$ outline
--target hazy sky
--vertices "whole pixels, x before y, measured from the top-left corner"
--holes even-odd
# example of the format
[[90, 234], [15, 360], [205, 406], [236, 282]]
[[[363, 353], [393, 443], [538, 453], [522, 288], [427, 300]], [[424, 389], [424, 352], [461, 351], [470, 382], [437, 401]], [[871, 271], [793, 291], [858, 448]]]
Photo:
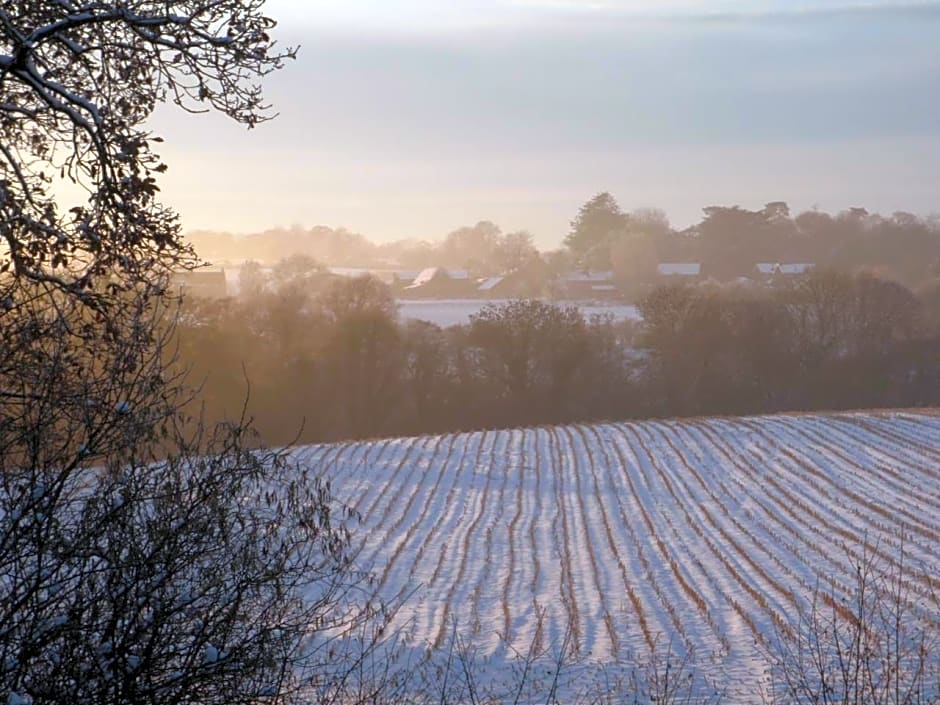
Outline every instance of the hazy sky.
[[544, 247], [558, 243], [579, 205], [599, 190], [610, 190], [625, 208], [662, 207], [679, 226], [697, 221], [702, 206], [733, 203], [755, 208], [770, 200], [788, 200], [793, 207], [839, 210], [856, 204], [883, 211], [940, 212], [940, 2], [763, 1], [523, 0], [269, 0], [269, 13], [282, 21], [277, 35], [287, 44], [301, 44], [300, 57], [266, 85], [280, 117], [250, 132], [216, 117], [194, 117], [161, 108], [152, 126], [168, 138], [163, 153], [171, 168], [163, 183], [165, 199], [182, 213], [185, 227], [249, 232], [280, 224], [347, 226], [378, 240], [406, 237], [438, 238], [458, 226], [489, 218], [507, 230], [529, 228]]

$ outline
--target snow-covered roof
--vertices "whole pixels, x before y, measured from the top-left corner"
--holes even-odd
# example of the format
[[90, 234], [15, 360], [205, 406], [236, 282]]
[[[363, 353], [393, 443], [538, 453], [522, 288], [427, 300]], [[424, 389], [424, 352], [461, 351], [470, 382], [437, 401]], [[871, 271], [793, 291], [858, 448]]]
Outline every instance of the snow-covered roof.
[[777, 263], [759, 263], [755, 266], [759, 272], [766, 275], [780, 274], [793, 275], [804, 274], [815, 267], [815, 263], [789, 263], [785, 264]]
[[804, 274], [815, 267], [815, 263], [793, 263], [789, 264], [780, 264], [780, 272], [783, 274]]
[[328, 271], [332, 274], [345, 277], [354, 278], [373, 274], [375, 270], [363, 267], [334, 267], [328, 267]]
[[701, 263], [696, 263], [675, 262], [673, 263], [661, 263], [657, 265], [657, 270], [660, 275], [669, 276], [698, 276], [701, 272]]
[[565, 277], [565, 281], [570, 282], [583, 282], [587, 283], [594, 282], [610, 282], [613, 278], [613, 271], [598, 271], [582, 270], [568, 273]]
[[477, 289], [480, 291], [490, 291], [506, 278], [502, 276], [495, 277], [490, 277], [480, 280]]
[[433, 280], [437, 275], [440, 269], [436, 267], [432, 267], [421, 270], [413, 279], [411, 284], [406, 288], [416, 288], [427, 284]]
[[470, 278], [468, 270], [449, 270], [438, 267], [431, 267], [420, 271], [414, 278], [412, 282], [406, 289], [418, 288], [427, 284], [439, 276], [452, 280], [466, 280]]

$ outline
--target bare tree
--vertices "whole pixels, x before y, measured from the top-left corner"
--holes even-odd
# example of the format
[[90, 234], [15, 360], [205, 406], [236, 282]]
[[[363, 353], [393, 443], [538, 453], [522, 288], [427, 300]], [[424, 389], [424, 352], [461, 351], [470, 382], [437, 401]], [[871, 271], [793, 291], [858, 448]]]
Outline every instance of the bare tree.
[[[0, 5], [0, 446], [0, 699], [12, 705], [52, 703], [289, 703], [316, 692], [336, 696], [367, 642], [371, 613], [355, 591], [361, 577], [352, 571], [346, 528], [350, 513], [332, 502], [325, 480], [279, 453], [259, 451], [244, 420], [209, 430], [189, 423], [181, 410], [190, 395], [173, 359], [175, 303], [166, 293], [168, 272], [195, 265], [194, 255], [181, 239], [176, 215], [157, 202], [157, 176], [165, 169], [142, 122], [166, 99], [189, 111], [216, 109], [251, 127], [269, 116], [257, 82], [293, 54], [276, 48], [260, 0], [10, 1]], [[61, 181], [85, 190], [85, 200], [71, 208], [60, 206]]]
[[[291, 50], [279, 50], [268, 33], [275, 23], [261, 13], [263, 0], [179, 0], [157, 3], [146, 0], [124, 0], [120, 2], [11, 0], [0, 7], [0, 235], [6, 247], [0, 267], [24, 279], [52, 284], [72, 294], [89, 291], [98, 277], [107, 276], [109, 286], [133, 285], [158, 262], [192, 262], [192, 254], [182, 242], [175, 214], [157, 203], [157, 175], [166, 169], [151, 145], [160, 140], [142, 127], [158, 103], [169, 100], [189, 111], [216, 109], [251, 127], [269, 116], [257, 81], [294, 54]], [[87, 201], [66, 209], [59, 206], [55, 189], [58, 179], [73, 183], [87, 191]]]

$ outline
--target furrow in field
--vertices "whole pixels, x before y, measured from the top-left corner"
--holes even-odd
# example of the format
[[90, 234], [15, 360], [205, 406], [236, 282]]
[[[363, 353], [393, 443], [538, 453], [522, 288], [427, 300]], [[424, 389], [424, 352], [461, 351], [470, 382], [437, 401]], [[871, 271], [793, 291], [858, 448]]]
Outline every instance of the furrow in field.
[[[615, 471], [616, 466], [608, 453], [608, 445], [617, 453], [619, 458], [624, 458], [607, 437], [602, 437], [595, 426], [584, 427], [580, 426], [576, 428], [581, 435], [586, 448], [596, 448], [603, 459], [602, 469], [604, 481], [601, 485], [593, 455], [589, 453], [591, 471], [596, 495], [601, 503], [602, 511], [601, 517], [608, 547], [619, 567], [623, 583], [634, 611], [637, 615], [642, 635], [645, 640], [647, 649], [651, 652], [655, 649], [656, 638], [650, 633], [644, 607], [630, 580], [629, 574], [637, 575], [641, 573], [636, 568], [636, 561], [646, 566], [643, 571], [652, 575], [652, 570], [632, 527], [620, 498], [625, 489], [635, 497], [635, 492], [627, 487], [617, 485], [617, 480], [621, 479], [621, 474]], [[620, 542], [615, 540], [612, 524], [626, 531], [635, 552], [636, 557], [629, 572], [623, 560], [623, 555], [628, 553], [628, 545], [617, 546]], [[697, 605], [718, 639], [723, 637], [704, 605]], [[612, 499], [616, 504], [616, 514], [613, 507], [608, 511], [604, 505]], [[609, 520], [612, 514], [615, 521]], [[625, 467], [622, 461], [619, 466]], [[657, 593], [663, 593], [660, 588]]]
[[[897, 500], [913, 511], [934, 532], [940, 531], [940, 497], [922, 493], [924, 486], [937, 482], [940, 478], [936, 466], [940, 459], [925, 460], [926, 451], [909, 448], [907, 443], [894, 436], [889, 436], [867, 429], [849, 417], [816, 418], [811, 425], [817, 434], [825, 434], [835, 444], [841, 454], [851, 459], [853, 465], [864, 478], [880, 479], [880, 483], [889, 488]], [[892, 505], [886, 497], [883, 503]]]
[[[940, 534], [925, 520], [924, 511], [912, 511], [908, 508], [914, 499], [909, 492], [897, 494], [894, 481], [897, 476], [889, 472], [885, 463], [870, 462], [863, 467], [847, 448], [840, 447], [840, 442], [844, 442], [834, 424], [827, 424], [821, 432], [818, 427], [819, 418], [811, 417], [802, 419], [798, 432], [793, 426], [793, 419], [784, 417], [781, 421], [791, 434], [799, 434], [813, 442], [803, 447], [808, 460], [815, 459], [814, 465], [831, 469], [833, 464], [828, 454], [841, 461], [838, 474], [841, 480], [848, 474], [852, 475], [856, 501], [872, 511], [878, 508], [877, 513], [886, 519], [895, 519], [895, 513], [907, 518], [903, 525], [909, 530], [915, 531], [934, 545], [940, 544]], [[833, 485], [849, 489], [844, 482], [838, 485], [831, 479]], [[933, 509], [926, 511], [927, 518], [933, 514]], [[884, 509], [885, 505], [893, 508], [894, 512]], [[827, 475], [837, 474], [830, 471]]]
[[[509, 430], [500, 433], [503, 442], [502, 450], [494, 450], [488, 472], [500, 475], [500, 482], [494, 497], [490, 501], [489, 513], [491, 518], [481, 524], [482, 533], [483, 553], [476, 582], [472, 592], [471, 622], [473, 634], [479, 634], [482, 627], [482, 619], [489, 621], [496, 612], [496, 592], [492, 587], [499, 582], [505, 565], [503, 551], [498, 547], [504, 547], [506, 542], [506, 524], [503, 518], [506, 508], [506, 491], [512, 472], [512, 455], [522, 434], [519, 430]], [[491, 632], [499, 643], [499, 630], [496, 629]], [[494, 554], [494, 545], [498, 558], [498, 562]], [[497, 568], [497, 576], [492, 575]], [[480, 543], [479, 536], [476, 543]]]
[[668, 640], [677, 654], [689, 649], [731, 684], [755, 683], [762, 672], [757, 643], [791, 627], [819, 583], [823, 603], [846, 619], [852, 618], [840, 597], [853, 594], [855, 566], [869, 554], [887, 571], [902, 568], [903, 608], [910, 619], [939, 623], [933, 598], [940, 590], [940, 417], [910, 412], [878, 414], [801, 415], [558, 427], [314, 446], [293, 451], [293, 459], [330, 483], [336, 496], [361, 517], [362, 527], [354, 534], [365, 569], [375, 570], [375, 593], [387, 602], [416, 587], [395, 615], [393, 627], [416, 645], [444, 646], [453, 628], [495, 668], [510, 667], [514, 652], [552, 651], [567, 634], [588, 662], [643, 658]]
[[[535, 469], [527, 464], [526, 459], [533, 456], [535, 451], [530, 442], [532, 434], [527, 432], [521, 432], [519, 456], [510, 456], [507, 462], [516, 485], [512, 493], [513, 499], [512, 516], [508, 523], [506, 548], [507, 554], [507, 571], [502, 585], [501, 608], [503, 620], [503, 639], [507, 645], [513, 645], [517, 630], [513, 628], [511, 613], [523, 611], [520, 604], [523, 567], [517, 565], [517, 554], [526, 555], [525, 549], [517, 548], [519, 525], [527, 506], [525, 502], [526, 492], [527, 484]], [[517, 609], [511, 609], [514, 602]]]
[[[804, 532], [804, 541], [824, 557], [817, 575], [825, 581], [834, 592], [845, 594], [850, 588], [842, 580], [843, 576], [851, 575], [860, 556], [853, 547], [857, 542], [858, 534], [829, 522], [827, 518], [831, 513], [825, 505], [820, 509], [813, 505], [817, 493], [813, 486], [806, 486], [801, 483], [799, 476], [793, 476], [775, 451], [776, 445], [764, 446], [769, 440], [757, 433], [753, 433], [745, 438], [739, 437], [736, 451], [745, 453], [752, 458], [754, 467], [771, 469], [760, 478], [767, 488], [765, 495], [779, 512], [780, 516], [786, 515], [792, 519], [797, 531]], [[704, 425], [725, 428], [728, 424], [722, 420], [704, 422]], [[820, 545], [811, 542], [805, 532], [811, 532], [820, 539]], [[732, 429], [721, 431], [721, 435], [735, 433]]]
[[[685, 456], [659, 424], [648, 423], [637, 429], [638, 434], [647, 438], [649, 447], [660, 450], [651, 460], [660, 472], [670, 477], [673, 486], [681, 491], [681, 496], [676, 499], [693, 514], [693, 521], [706, 528], [706, 542], [715, 544], [724, 549], [716, 552], [728, 571], [744, 591], [760, 609], [759, 614], [767, 615], [776, 628], [787, 629], [787, 624], [781, 615], [781, 611], [786, 612], [788, 606], [781, 602], [780, 597], [786, 602], [793, 599], [788, 591], [761, 566], [741, 543], [750, 540], [746, 533], [735, 529], [729, 529], [709, 507], [717, 507], [718, 503], [707, 485]], [[696, 486], [705, 494], [704, 498], [697, 493]]]
[[[766, 544], [756, 540], [749, 529], [740, 523], [729, 511], [729, 503], [736, 507], [736, 498], [728, 492], [724, 497], [718, 497], [713, 490], [713, 485], [706, 482], [699, 470], [699, 465], [690, 461], [686, 450], [676, 443], [677, 425], [652, 423], [647, 426], [650, 433], [659, 432], [661, 437], [681, 463], [680, 471], [696, 480], [698, 486], [710, 501], [702, 501], [702, 497], [696, 493], [691, 496], [693, 507], [697, 505], [708, 522], [714, 526], [750, 569], [755, 574], [783, 600], [775, 600], [776, 610], [771, 610], [770, 614], [780, 626], [785, 622], [779, 615], [779, 611], [786, 612], [796, 604], [792, 591], [781, 584], [779, 575], [771, 576], [768, 569], [773, 560]], [[720, 476], [715, 476], [714, 485], [724, 488], [724, 484]], [[755, 555], [762, 555], [768, 566], [755, 559]], [[688, 488], [693, 489], [696, 483], [691, 483]]]
[[[786, 482], [797, 494], [787, 492], [790, 501], [810, 515], [814, 521], [803, 525], [813, 530], [817, 526], [822, 527], [823, 536], [828, 536], [833, 556], [845, 551], [854, 563], [862, 560], [863, 546], [868, 543], [868, 551], [878, 556], [888, 568], [897, 568], [894, 557], [877, 545], [873, 545], [869, 532], [872, 527], [871, 518], [860, 512], [857, 506], [847, 506], [838, 486], [834, 497], [817, 479], [824, 473], [812, 467], [787, 446], [800, 447], [799, 442], [787, 434], [786, 430], [769, 424], [753, 424], [744, 419], [736, 422], [756, 431], [747, 450], [757, 458], [756, 462], [764, 462], [778, 470], [777, 480], [768, 475], [767, 480], [782, 489], [782, 484]], [[833, 540], [836, 535], [842, 538], [844, 543], [840, 544]]]
[[[897, 559], [902, 550], [909, 560], [903, 574], [906, 587], [926, 597], [935, 593], [940, 583], [929, 573], [911, 570], [910, 558], [917, 564], [929, 563], [938, 555], [934, 547], [940, 544], [940, 535], [921, 523], [911, 524], [917, 515], [903, 506], [911, 504], [911, 498], [891, 492], [882, 476], [882, 492], [878, 492], [878, 485], [873, 487], [868, 477], [876, 474], [878, 463], [863, 466], [814, 428], [812, 424], [807, 424], [803, 435], [814, 442], [806, 451], [807, 462], [815, 458], [815, 465], [832, 470], [833, 464], [827, 454], [831, 455], [840, 461], [836, 474], [843, 483], [844, 491], [855, 499], [863, 507], [852, 507], [852, 511], [870, 534], [871, 551], [882, 558], [888, 560], [898, 569], [902, 567]], [[893, 507], [897, 515], [902, 515], [905, 519], [886, 523], [871, 516], [867, 509], [876, 504]], [[880, 511], [878, 515], [888, 519], [891, 515]], [[856, 490], [850, 489], [846, 484], [851, 480]], [[910, 584], [911, 579], [919, 583], [920, 587]], [[821, 453], [819, 448], [824, 448], [827, 453]]]
[[[606, 560], [600, 561], [597, 554], [604, 545], [595, 522], [599, 516], [603, 526], [609, 522], [597, 483], [592, 450], [585, 444], [578, 430], [566, 426], [562, 430], [566, 438], [566, 447], [571, 459], [572, 476], [569, 494], [573, 492], [577, 511], [573, 514], [574, 535], [581, 540], [576, 554], [588, 557], [586, 561], [579, 561], [580, 584], [585, 598], [584, 603], [591, 611], [590, 617], [586, 620], [589, 627], [595, 621], [602, 625], [606, 632], [607, 641], [606, 648], [602, 647], [595, 635], [589, 633], [585, 641], [592, 658], [598, 658], [602, 655], [606, 658], [616, 657], [620, 650], [619, 639], [612, 610], [610, 606], [610, 596], [614, 595], [615, 583], [606, 567], [613, 565], [612, 556], [605, 556]], [[593, 595], [586, 584], [585, 568], [590, 571]], [[588, 503], [594, 511], [589, 514], [587, 507]], [[593, 486], [589, 482], [589, 474], [594, 480]]]
[[[823, 468], [830, 468], [831, 463], [827, 462], [825, 457], [813, 452], [812, 445], [805, 442], [806, 432], [799, 428], [795, 430], [785, 422], [788, 417], [761, 417], [754, 419], [741, 419], [740, 423], [753, 429], [764, 429], [774, 440], [779, 454], [785, 456], [795, 465], [806, 479], [813, 485], [815, 490], [832, 501], [834, 492], [838, 497], [844, 495], [856, 505], [863, 507], [885, 518], [891, 519], [892, 515], [889, 511], [861, 496], [842, 484], [837, 483]], [[809, 462], [808, 457], [813, 455], [822, 461], [819, 465]], [[851, 508], [857, 515], [860, 510], [857, 506]]]
[[[466, 528], [462, 535], [454, 535], [452, 546], [456, 545], [457, 559], [456, 574], [450, 578], [450, 588], [443, 602], [442, 615], [433, 644], [439, 649], [444, 643], [448, 632], [454, 625], [450, 622], [455, 615], [451, 609], [455, 602], [455, 595], [458, 589], [464, 586], [464, 581], [470, 562], [471, 543], [477, 538], [475, 532], [486, 510], [491, 483], [491, 473], [481, 471], [486, 438], [492, 442], [486, 456], [492, 455], [492, 447], [501, 434], [492, 434], [485, 431], [473, 463], [468, 472], [471, 476], [467, 492], [473, 499], [473, 518], [468, 522], [462, 520], [461, 525], [466, 524]], [[467, 605], [464, 598], [459, 604]], [[477, 486], [482, 483], [482, 492]], [[482, 479], [478, 478], [479, 473], [483, 475]]]
[[389, 456], [381, 467], [376, 467], [374, 473], [368, 473], [364, 470], [355, 480], [355, 485], [360, 492], [353, 505], [353, 510], [367, 521], [371, 528], [376, 516], [372, 511], [373, 506], [383, 498], [392, 488], [397, 486], [397, 477], [412, 456], [424, 442], [421, 438], [408, 440], [394, 441], [387, 443], [391, 452]]
[[905, 429], [905, 416], [892, 417], [886, 424], [883, 417], [863, 417], [859, 415], [832, 417], [831, 422], [838, 425], [845, 432], [860, 440], [867, 436], [881, 441], [880, 448], [889, 443], [893, 451], [895, 460], [908, 472], [902, 473], [901, 478], [916, 487], [925, 482], [935, 482], [940, 480], [940, 448], [936, 447], [940, 439], [940, 434], [934, 434], [931, 439], [932, 445], [923, 439], [916, 430], [907, 433]]
[[[383, 571], [375, 592], [381, 592], [392, 574], [396, 564], [405, 548], [415, 548], [412, 542], [416, 531], [426, 529], [425, 522], [434, 503], [439, 497], [438, 492], [443, 479], [448, 475], [447, 471], [455, 446], [455, 436], [451, 434], [440, 438], [434, 449], [424, 476], [409, 484], [409, 496], [397, 519], [388, 530], [383, 532], [383, 553], [391, 550], [391, 554], [384, 562]], [[424, 542], [430, 537], [426, 534], [413, 554], [411, 563], [402, 569], [411, 577], [401, 583], [417, 582], [419, 576], [415, 568], [422, 558]], [[419, 513], [415, 514], [412, 509], [418, 498], [423, 495], [423, 500]], [[407, 521], [407, 525], [404, 535], [400, 539], [395, 537]], [[432, 478], [431, 482], [425, 481], [428, 474]]]
[[[674, 633], [681, 638], [683, 647], [688, 647], [689, 641], [686, 628], [679, 614], [679, 605], [691, 603], [690, 608], [701, 612], [708, 611], [703, 601], [682, 573], [682, 567], [663, 540], [664, 504], [668, 503], [666, 496], [674, 497], [672, 489], [653, 465], [651, 455], [630, 423], [609, 427], [620, 436], [622, 444], [615, 443], [614, 449], [628, 448], [633, 458], [632, 467], [636, 470], [632, 477], [626, 475], [632, 493], [636, 499], [636, 507], [647, 529], [646, 540], [652, 548], [654, 554], [658, 553], [659, 571], [650, 570], [651, 586], [656, 594], [659, 602], [672, 623]], [[680, 512], [686, 510], [675, 502]], [[662, 493], [661, 487], [665, 487], [666, 493]]]
[[[780, 438], [788, 440], [800, 449], [799, 454], [784, 446], [779, 451], [803, 471], [821, 479], [816, 488], [832, 501], [836, 497], [849, 500], [844, 506], [856, 520], [845, 517], [846, 521], [855, 524], [855, 534], [865, 535], [875, 530], [877, 543], [892, 547], [892, 551], [880, 551], [887, 560], [893, 560], [890, 556], [898, 547], [897, 534], [904, 529], [935, 545], [940, 542], [940, 535], [910, 521], [915, 518], [903, 507], [895, 505], [893, 512], [880, 505], [880, 501], [863, 495], [864, 488], [858, 486], [864, 481], [858, 476], [867, 474], [836, 450], [817, 438], [815, 443], [804, 443], [806, 439], [814, 439], [814, 434], [807, 424], [807, 430], [796, 430], [784, 419], [766, 419], [766, 425]], [[841, 466], [834, 464], [832, 459], [815, 447], [822, 444], [841, 461]], [[858, 491], [849, 486], [846, 480], [850, 474], [857, 481]], [[898, 521], [900, 516], [906, 517], [906, 521]], [[804, 440], [803, 444], [798, 446], [800, 438]], [[839, 483], [831, 476], [837, 475]]]
[[[386, 549], [388, 537], [387, 525], [392, 521], [396, 509], [401, 507], [401, 502], [406, 501], [411, 504], [421, 484], [415, 481], [416, 476], [420, 478], [427, 470], [430, 463], [428, 456], [429, 450], [431, 460], [436, 454], [440, 446], [441, 436], [429, 436], [420, 439], [413, 444], [414, 452], [405, 456], [395, 469], [395, 473], [384, 485], [383, 490], [365, 511], [364, 515], [370, 518], [370, 531], [382, 537], [376, 548], [376, 552]], [[401, 495], [407, 493], [406, 497]]]
[[[325, 464], [324, 469], [332, 482], [345, 482], [346, 475], [364, 466], [362, 461], [371, 455], [376, 444], [360, 442], [356, 443], [342, 444], [341, 450]], [[344, 455], [351, 449], [348, 457]], [[385, 444], [379, 444], [381, 448]]]
[[[793, 587], [800, 585], [804, 594], [812, 591], [808, 579], [813, 577], [812, 571], [797, 573], [793, 566], [803, 566], [806, 548], [819, 552], [815, 545], [783, 521], [777, 525], [792, 532], [797, 539], [803, 539], [799, 546], [782, 537], [751, 509], [759, 508], [762, 514], [773, 520], [775, 515], [765, 507], [759, 497], [752, 495], [750, 489], [741, 483], [739, 478], [753, 473], [741, 467], [737, 460], [717, 444], [715, 449], [724, 454], [724, 463], [709, 455], [698, 455], [701, 467], [722, 468], [722, 475], [715, 477], [715, 483], [725, 494], [721, 497], [716, 496], [713, 490], [708, 490], [715, 506], [720, 507], [726, 518], [748, 541], [753, 548], [748, 551], [748, 556], [762, 554], [761, 563], [756, 563], [748, 557], [751, 567], [766, 576], [765, 570], [773, 569], [776, 574], [775, 589], [784, 596], [789, 604], [780, 606], [784, 614], [790, 613], [792, 608], [799, 608]], [[692, 424], [673, 424], [678, 437], [687, 438], [683, 446], [689, 453], [708, 452], [706, 447], [686, 436], [693, 430]], [[750, 525], [758, 529], [763, 536], [757, 536], [732, 515], [728, 508], [745, 506]], [[778, 616], [775, 620], [777, 630], [788, 631], [789, 625]], [[728, 489], [722, 477], [728, 478], [737, 485], [737, 493]], [[831, 572], [832, 562], [828, 556], [821, 554]], [[782, 548], [790, 555], [783, 554], [786, 560], [781, 560]], [[733, 468], [738, 471], [724, 472]]]
[[[549, 439], [549, 448], [552, 460], [551, 467], [554, 478], [554, 499], [556, 510], [554, 525], [554, 532], [559, 553], [559, 564], [561, 576], [561, 596], [567, 615], [567, 620], [564, 626], [565, 630], [570, 632], [575, 652], [579, 654], [582, 643], [582, 626], [579, 606], [576, 598], [575, 581], [573, 566], [570, 522], [567, 509], [565, 479], [565, 464], [557, 428], [552, 426], [548, 429]], [[559, 643], [563, 635], [556, 633]]]
[[[670, 477], [663, 469], [652, 449], [643, 441], [642, 424], [633, 424], [625, 427], [632, 433], [638, 446], [644, 449], [645, 464], [657, 475], [662, 485], [667, 489], [673, 505], [678, 508], [686, 519], [686, 523], [705, 545], [714, 560], [707, 562], [721, 568], [715, 578], [726, 585], [726, 595], [736, 613], [748, 626], [755, 640], [761, 641], [765, 637], [754, 620], [753, 614], [764, 609], [766, 601], [761, 593], [755, 590], [748, 582], [744, 580], [738, 565], [730, 560], [720, 542], [714, 535], [715, 528], [708, 523], [690, 515], [694, 509], [681, 499], [675, 486], [676, 482], [685, 485], [683, 477]], [[749, 609], [745, 609], [745, 595], [752, 604]], [[684, 495], [689, 495], [688, 487], [684, 487]]]
[[[615, 427], [607, 426], [600, 428], [593, 426], [589, 429], [597, 438], [607, 460], [606, 464], [619, 519], [612, 525], [624, 531], [633, 549], [632, 553], [618, 551], [618, 556], [625, 554], [630, 558], [630, 566], [623, 565], [625, 585], [648, 651], [652, 652], [660, 635], [666, 633], [669, 628], [669, 621], [665, 606], [657, 602], [663, 590], [657, 584], [658, 580], [647, 554], [648, 542], [642, 541], [634, 528], [633, 516], [642, 510], [642, 501], [632, 478], [630, 470], [638, 465], [632, 448], [627, 445], [622, 449], [618, 441], [626, 441], [621, 437], [615, 440], [610, 434], [615, 431]], [[643, 599], [643, 595], [639, 590], [652, 585], [656, 597], [652, 605]], [[609, 458], [608, 447], [616, 457], [616, 464]], [[652, 615], [647, 608], [652, 606]]]
[[[771, 556], [782, 569], [789, 569], [793, 578], [807, 594], [811, 591], [817, 577], [825, 572], [831, 575], [834, 564], [840, 568], [839, 575], [851, 568], [850, 564], [841, 562], [831, 554], [831, 546], [825, 550], [809, 536], [808, 532], [820, 538], [822, 533], [816, 525], [816, 518], [808, 514], [801, 517], [793, 507], [799, 507], [768, 472], [768, 468], [758, 465], [752, 468], [740, 459], [741, 446], [735, 444], [736, 439], [728, 434], [720, 434], [707, 424], [697, 422], [686, 426], [684, 430], [690, 437], [690, 444], [694, 443], [704, 458], [710, 457], [709, 453], [717, 453], [716, 467], [735, 468], [736, 472], [728, 473], [744, 500], [738, 500], [746, 514], [752, 518], [772, 540], [774, 547], [785, 549], [785, 553], [771, 552]], [[808, 551], [816, 557], [816, 561], [809, 563]], [[804, 566], [804, 571], [800, 574], [794, 567]]]
[[446, 550], [447, 531], [457, 520], [458, 513], [453, 500], [460, 476], [460, 469], [468, 452], [472, 452], [475, 447], [474, 437], [469, 434], [459, 434], [452, 437], [452, 442], [442, 463], [431, 470], [437, 473], [436, 486], [429, 494], [421, 515], [408, 530], [407, 548], [414, 550], [414, 558], [406, 565], [402, 565], [400, 569], [405, 578], [400, 582], [414, 592], [406, 599], [404, 611], [408, 614], [410, 631], [423, 636], [432, 633], [441, 607], [435, 585]]
[[[539, 604], [539, 595], [543, 594], [543, 587], [547, 577], [543, 565], [547, 566], [551, 563], [540, 558], [539, 553], [538, 528], [543, 521], [544, 512], [543, 505], [543, 464], [552, 462], [550, 456], [546, 456], [543, 444], [544, 433], [542, 429], [534, 429], [530, 432], [533, 437], [533, 456], [536, 462], [532, 471], [535, 479], [533, 510], [527, 532], [530, 554], [533, 565], [532, 578], [530, 588], [532, 604], [532, 614], [535, 620], [535, 632], [531, 639], [534, 652], [541, 653], [544, 646], [544, 629], [543, 618], [546, 608]], [[549, 544], [545, 543], [546, 550]]]
[[442, 515], [432, 519], [428, 535], [421, 547], [422, 552], [428, 555], [433, 567], [425, 584], [425, 593], [429, 595], [423, 618], [427, 626], [427, 634], [431, 634], [440, 623], [438, 613], [444, 607], [439, 597], [449, 586], [449, 577], [456, 569], [460, 558], [459, 551], [453, 548], [457, 543], [460, 528], [468, 524], [467, 514], [473, 510], [474, 504], [468, 496], [472, 490], [474, 465], [479, 459], [488, 434], [484, 433], [463, 434], [462, 453], [451, 466], [440, 469], [451, 478], [451, 486], [443, 502]]
[[940, 477], [940, 415], [924, 410], [916, 415], [908, 413], [895, 412], [889, 416], [881, 415], [874, 415], [865, 417], [865, 421], [872, 427], [878, 428], [881, 433], [896, 435], [903, 442], [909, 443], [923, 452], [934, 461], [932, 473], [933, 478]]
[[350, 447], [360, 445], [350, 442], [333, 444], [311, 446], [293, 454], [296, 461], [309, 467], [315, 467], [319, 475], [328, 479], [336, 477], [337, 473], [337, 461]]

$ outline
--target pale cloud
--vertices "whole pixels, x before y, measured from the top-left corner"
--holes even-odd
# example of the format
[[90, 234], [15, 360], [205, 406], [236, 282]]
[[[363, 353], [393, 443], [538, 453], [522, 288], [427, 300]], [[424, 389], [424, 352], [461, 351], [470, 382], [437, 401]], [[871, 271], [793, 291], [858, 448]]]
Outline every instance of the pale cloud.
[[344, 0], [268, 0], [267, 7], [271, 15], [289, 22], [300, 22], [310, 27], [325, 29], [332, 27], [368, 29], [383, 28], [390, 31], [425, 28], [449, 28], [484, 25], [499, 26], [524, 24], [541, 19], [603, 18], [607, 19], [677, 21], [709, 20], [713, 21], [804, 17], [869, 13], [919, 14], [940, 12], [940, 3], [936, 0], [448, 0]]
[[[276, 122], [247, 133], [220, 118], [192, 118], [164, 108], [152, 123], [168, 140], [163, 151], [172, 169], [163, 183], [167, 201], [181, 209], [185, 226], [253, 230], [280, 223], [345, 225], [377, 238], [440, 236], [455, 226], [489, 217], [507, 228], [531, 228], [544, 245], [558, 243], [579, 203], [598, 190], [612, 190], [626, 207], [659, 206], [681, 223], [694, 221], [702, 205], [739, 202], [750, 207], [781, 198], [798, 207], [844, 208], [852, 205], [923, 212], [938, 210], [940, 187], [940, 19], [931, 4], [802, 2], [759, 2], [706, 3], [737, 14], [716, 17], [699, 12], [705, 3], [671, 3], [674, 21], [636, 21], [650, 4], [631, 0], [543, 5], [509, 0], [430, 2], [280, 0], [271, 4], [271, 14], [283, 17], [282, 33], [303, 45], [299, 59], [268, 81], [267, 96], [282, 114]], [[466, 29], [469, 15], [485, 20], [541, 16], [580, 18], [563, 22], [495, 22], [492, 31], [443, 32], [432, 24]], [[317, 22], [310, 26], [278, 11], [290, 7]], [[630, 21], [607, 21], [617, 12]]]

